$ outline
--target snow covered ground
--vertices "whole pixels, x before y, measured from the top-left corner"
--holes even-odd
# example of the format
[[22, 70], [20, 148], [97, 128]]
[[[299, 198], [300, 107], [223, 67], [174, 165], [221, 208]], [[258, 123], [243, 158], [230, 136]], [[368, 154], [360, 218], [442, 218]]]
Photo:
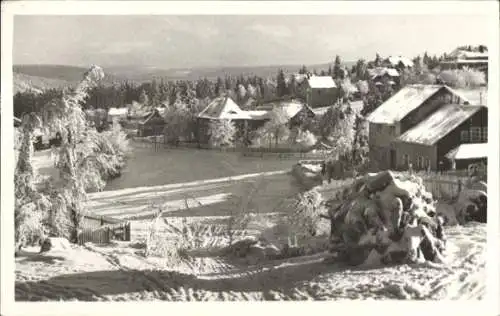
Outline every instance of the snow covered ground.
[[[139, 185], [131, 187], [90, 194], [89, 208], [97, 214], [132, 220], [132, 242], [115, 242], [109, 245], [88, 244], [84, 246], [73, 245], [71, 250], [38, 253], [39, 247], [26, 249], [16, 260], [16, 300], [27, 301], [54, 300], [104, 301], [159, 300], [182, 301], [297, 300], [377, 299], [481, 299], [485, 295], [486, 272], [486, 224], [473, 223], [445, 228], [448, 239], [446, 265], [429, 264], [413, 265], [348, 267], [340, 263], [327, 263], [328, 253], [250, 264], [222, 256], [220, 250], [228, 241], [223, 220], [235, 206], [233, 197], [243, 196], [253, 189], [258, 188], [252, 211], [258, 215], [245, 232], [237, 232], [240, 236], [260, 233], [278, 222], [281, 201], [297, 192], [289, 175], [274, 171], [264, 175], [256, 173], [234, 176], [225, 176], [179, 183], [166, 183], [150, 186]], [[187, 226], [191, 236], [195, 236], [199, 246], [184, 257], [144, 257], [143, 243], [153, 214], [161, 203], [167, 210], [160, 226], [161, 236], [175, 248], [176, 236], [169, 227], [177, 227], [177, 232]], [[39, 162], [40, 168], [50, 168], [49, 164]]]

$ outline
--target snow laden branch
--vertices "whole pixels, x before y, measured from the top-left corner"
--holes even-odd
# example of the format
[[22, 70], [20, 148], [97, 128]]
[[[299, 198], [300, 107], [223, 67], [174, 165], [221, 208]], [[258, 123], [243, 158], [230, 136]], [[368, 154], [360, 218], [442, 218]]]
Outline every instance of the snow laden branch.
[[[24, 115], [21, 127], [20, 148], [15, 172], [16, 190], [16, 245], [18, 249], [47, 235], [68, 237], [77, 243], [79, 224], [88, 190], [101, 190], [104, 186], [106, 177], [119, 174], [119, 170], [123, 165], [128, 144], [124, 134], [117, 126], [110, 132], [99, 133], [89, 126], [81, 107], [87, 100], [89, 92], [105, 75], [99, 66], [92, 66], [84, 75], [83, 79], [73, 91], [65, 90], [61, 98], [54, 98], [33, 112]], [[36, 128], [46, 133], [60, 133], [62, 144], [56, 154], [57, 167], [60, 175], [58, 184], [51, 182], [37, 188], [37, 180], [33, 165], [33, 134]]]

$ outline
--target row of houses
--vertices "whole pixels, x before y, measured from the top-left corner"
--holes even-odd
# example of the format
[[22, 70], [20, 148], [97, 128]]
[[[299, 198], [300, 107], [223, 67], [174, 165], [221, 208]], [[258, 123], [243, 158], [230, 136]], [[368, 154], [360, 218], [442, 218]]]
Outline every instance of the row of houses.
[[468, 90], [466, 94], [457, 89], [452, 89], [445, 85], [408, 85], [399, 91], [370, 114], [367, 118], [369, 125], [369, 150], [370, 160], [374, 169], [406, 169], [411, 165], [413, 169], [449, 170], [454, 168], [462, 169], [472, 162], [485, 161], [487, 156], [487, 139], [488, 109], [486, 103], [486, 90]]

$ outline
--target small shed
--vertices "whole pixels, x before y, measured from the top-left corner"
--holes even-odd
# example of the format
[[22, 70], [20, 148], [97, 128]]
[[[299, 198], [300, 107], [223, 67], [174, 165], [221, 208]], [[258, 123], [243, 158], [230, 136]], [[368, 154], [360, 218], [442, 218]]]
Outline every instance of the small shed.
[[447, 153], [445, 157], [449, 159], [451, 163], [451, 165], [455, 167], [455, 169], [466, 169], [469, 165], [477, 163], [482, 163], [486, 164], [488, 155], [488, 143], [469, 143], [467, 144], [462, 144], [456, 147]]
[[138, 137], [154, 136], [163, 135], [165, 126], [165, 119], [159, 109], [155, 109], [153, 112], [146, 116], [144, 120], [140, 121], [138, 125]]

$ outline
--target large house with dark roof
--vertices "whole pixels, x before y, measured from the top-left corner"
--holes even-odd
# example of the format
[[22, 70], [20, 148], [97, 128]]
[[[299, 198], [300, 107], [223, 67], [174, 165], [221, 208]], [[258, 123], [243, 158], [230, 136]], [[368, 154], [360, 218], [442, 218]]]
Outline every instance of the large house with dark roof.
[[370, 157], [373, 169], [405, 169], [411, 164], [414, 169], [421, 169], [444, 170], [452, 167], [452, 163], [446, 158], [448, 153], [459, 145], [466, 143], [478, 143], [487, 141], [487, 108], [481, 104], [472, 104], [463, 94], [444, 85], [408, 85], [399, 91], [370, 114], [367, 118], [369, 125], [369, 135]]

